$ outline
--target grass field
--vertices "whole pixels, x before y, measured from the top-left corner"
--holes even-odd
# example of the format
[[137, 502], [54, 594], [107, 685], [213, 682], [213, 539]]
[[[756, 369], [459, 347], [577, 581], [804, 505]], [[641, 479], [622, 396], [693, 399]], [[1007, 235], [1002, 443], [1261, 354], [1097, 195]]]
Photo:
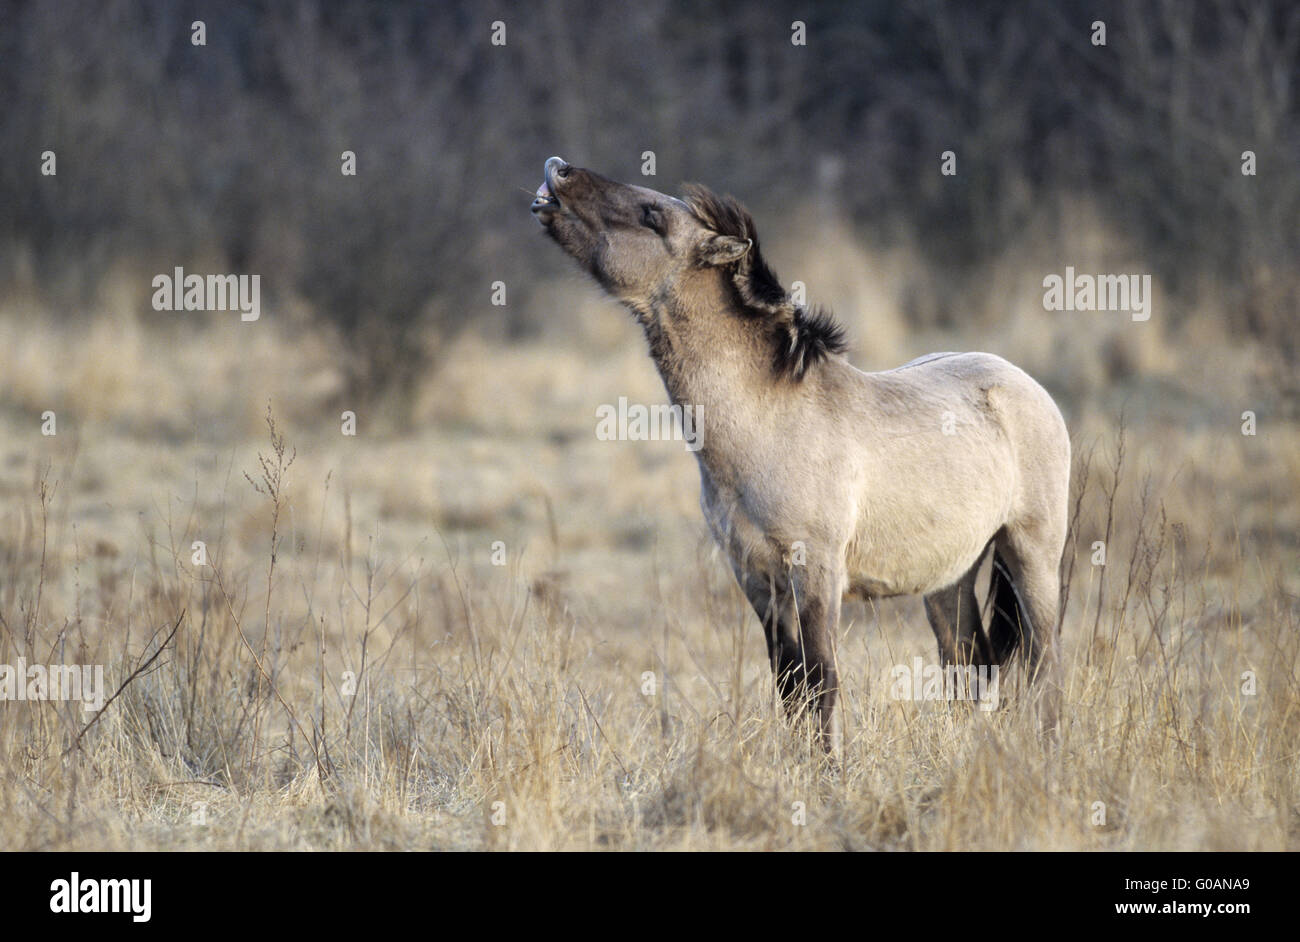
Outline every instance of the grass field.
[[[110, 701], [98, 716], [71, 702], [0, 702], [0, 846], [11, 849], [1291, 849], [1300, 847], [1300, 429], [1249, 346], [1214, 331], [1212, 311], [1186, 320], [1180, 332], [1111, 315], [1045, 315], [1033, 279], [991, 272], [998, 312], [943, 334], [906, 331], [907, 264], [864, 252], [861, 258], [787, 260], [848, 322], [855, 364], [877, 370], [931, 349], [985, 349], [1008, 356], [1040, 378], [1059, 399], [1075, 440], [1075, 525], [1068, 553], [1066, 720], [1058, 748], [1045, 746], [1011, 686], [997, 712], [890, 698], [890, 668], [936, 656], [919, 598], [847, 604], [840, 642], [846, 734], [843, 768], [831, 769], [775, 705], [759, 627], [704, 531], [695, 463], [679, 442], [600, 442], [593, 433], [598, 404], [663, 401], [663, 390], [629, 318], [573, 280], [539, 295], [557, 313], [553, 327], [531, 342], [505, 346], [469, 332], [446, 351], [402, 408], [364, 409], [344, 401], [337, 343], [269, 317], [252, 326], [222, 314], [162, 325], [134, 315], [139, 299], [110, 297], [87, 328], [13, 302], [0, 317], [0, 664], [103, 664]], [[872, 287], [834, 275], [856, 265], [873, 273]], [[358, 411], [356, 436], [341, 433], [346, 409]], [[41, 434], [45, 411], [55, 413], [56, 435]], [[1255, 435], [1242, 434], [1244, 411], [1256, 414]]]

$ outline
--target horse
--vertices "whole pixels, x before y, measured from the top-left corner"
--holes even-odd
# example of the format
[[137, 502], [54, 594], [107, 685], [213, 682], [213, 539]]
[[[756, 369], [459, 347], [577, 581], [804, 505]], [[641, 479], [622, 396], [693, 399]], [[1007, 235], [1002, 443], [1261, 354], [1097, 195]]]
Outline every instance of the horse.
[[[835, 640], [845, 594], [873, 598], [921, 594], [943, 665], [1001, 667], [1021, 652], [1044, 731], [1057, 728], [1061, 690], [1059, 635], [1060, 565], [1067, 533], [1070, 445], [1066, 425], [1052, 397], [1023, 370], [989, 353], [932, 353], [885, 372], [863, 372], [847, 361], [844, 330], [829, 312], [796, 302], [763, 258], [752, 216], [737, 200], [689, 185], [683, 199], [611, 179], [551, 156], [530, 208], [546, 235], [632, 313], [642, 329], [672, 405], [694, 406], [705, 423], [697, 430], [702, 512], [741, 589], [761, 622], [777, 688], [791, 716], [810, 709], [822, 747], [838, 757], [843, 739], [835, 707], [839, 686]], [[992, 551], [987, 630], [976, 597], [976, 572]]]

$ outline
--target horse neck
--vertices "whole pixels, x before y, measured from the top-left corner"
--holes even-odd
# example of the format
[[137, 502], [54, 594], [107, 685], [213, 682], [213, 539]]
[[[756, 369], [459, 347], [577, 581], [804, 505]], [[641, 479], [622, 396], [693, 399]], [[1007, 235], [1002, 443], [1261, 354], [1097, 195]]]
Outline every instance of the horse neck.
[[727, 440], [734, 439], [738, 431], [763, 427], [765, 413], [771, 408], [774, 385], [771, 355], [758, 324], [745, 321], [748, 316], [728, 309], [735, 303], [719, 284], [711, 284], [706, 280], [691, 291], [658, 295], [641, 317], [653, 358], [673, 404], [702, 407], [706, 447], [725, 445], [715, 439], [720, 432]]

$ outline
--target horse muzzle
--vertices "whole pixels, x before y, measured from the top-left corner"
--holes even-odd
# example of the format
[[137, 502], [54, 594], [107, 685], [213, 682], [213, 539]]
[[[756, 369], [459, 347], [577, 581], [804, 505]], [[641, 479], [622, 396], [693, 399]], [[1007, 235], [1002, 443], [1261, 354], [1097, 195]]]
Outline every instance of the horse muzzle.
[[563, 182], [572, 172], [572, 166], [559, 157], [554, 156], [547, 159], [544, 166], [544, 181], [537, 190], [530, 207], [531, 212], [543, 223], [547, 223], [562, 206], [556, 192], [562, 189]]

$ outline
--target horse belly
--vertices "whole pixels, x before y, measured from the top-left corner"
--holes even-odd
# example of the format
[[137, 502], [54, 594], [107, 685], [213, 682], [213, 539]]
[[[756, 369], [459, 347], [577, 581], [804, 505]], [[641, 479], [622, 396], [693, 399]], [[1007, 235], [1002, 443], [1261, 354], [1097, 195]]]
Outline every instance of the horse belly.
[[953, 486], [928, 492], [925, 500], [874, 500], [860, 514], [858, 526], [845, 556], [851, 590], [872, 597], [927, 593], [952, 585], [970, 570], [1005, 521], [1011, 500], [1011, 488], [994, 478], [984, 477], [977, 481], [952, 482]]
[[854, 555], [852, 548], [848, 561], [850, 591], [871, 598], [929, 593], [954, 584], [976, 563], [995, 530], [980, 538], [946, 541], [942, 544], [929, 543], [923, 546], [905, 546], [897, 543], [888, 553], [866, 551]]

